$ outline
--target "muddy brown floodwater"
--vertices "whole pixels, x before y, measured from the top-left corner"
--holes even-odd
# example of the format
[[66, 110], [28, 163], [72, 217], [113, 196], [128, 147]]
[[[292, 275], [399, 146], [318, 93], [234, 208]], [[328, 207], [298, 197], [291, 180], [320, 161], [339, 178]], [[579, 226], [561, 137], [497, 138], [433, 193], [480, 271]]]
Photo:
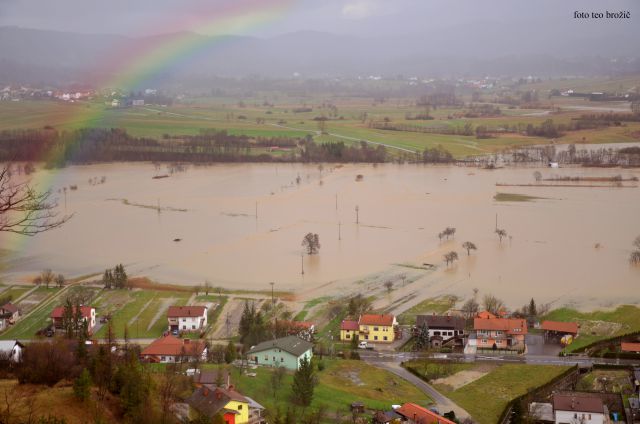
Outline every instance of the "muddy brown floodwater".
[[[331, 292], [333, 288], [405, 265], [437, 264], [438, 268], [413, 283], [423, 297], [448, 293], [468, 295], [474, 287], [494, 293], [516, 307], [535, 297], [537, 301], [588, 307], [640, 302], [640, 269], [631, 267], [628, 261], [632, 241], [640, 232], [640, 188], [528, 187], [496, 187], [495, 183], [534, 184], [533, 168], [490, 170], [450, 166], [434, 167], [408, 165], [347, 165], [342, 167], [293, 164], [247, 164], [194, 167], [166, 178], [152, 179], [158, 173], [152, 164], [112, 164], [68, 167], [58, 171], [39, 171], [38, 180], [50, 179], [64, 211], [64, 194], [56, 192], [62, 186], [77, 185], [77, 190], [67, 190], [65, 211], [75, 216], [62, 228], [25, 240], [3, 234], [0, 246], [13, 252], [4, 258], [4, 281], [25, 279], [46, 267], [70, 276], [99, 272], [122, 261], [132, 275], [145, 275], [164, 283], [193, 284], [208, 280], [213, 284], [236, 289], [269, 289], [272, 280], [278, 289], [302, 291], [321, 286], [313, 295]], [[564, 168], [540, 170], [545, 178], [554, 175], [588, 176], [639, 175], [634, 170]], [[300, 242], [308, 231], [319, 234], [321, 246], [319, 255], [305, 256]], [[496, 202], [493, 198], [497, 191], [546, 198], [525, 202]], [[440, 242], [436, 234], [447, 226], [457, 228], [454, 239]], [[441, 256], [454, 249], [461, 259], [447, 269]], [[468, 257], [460, 245], [472, 240], [479, 248]], [[510, 235], [500, 243], [494, 234], [497, 214], [498, 226]], [[105, 184], [89, 185], [89, 178], [106, 176]]]

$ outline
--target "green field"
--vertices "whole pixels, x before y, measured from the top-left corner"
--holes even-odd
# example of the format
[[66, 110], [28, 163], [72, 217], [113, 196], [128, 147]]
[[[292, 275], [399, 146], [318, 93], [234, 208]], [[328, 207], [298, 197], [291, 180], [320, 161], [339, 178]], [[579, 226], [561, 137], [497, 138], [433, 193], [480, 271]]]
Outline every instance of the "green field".
[[484, 424], [492, 424], [497, 422], [503, 410], [511, 400], [525, 393], [529, 390], [544, 384], [565, 371], [569, 367], [537, 365], [513, 364], [507, 364], [498, 367], [480, 378], [455, 390], [446, 385], [436, 385], [435, 387], [470, 413], [477, 422]]
[[[104, 291], [98, 298], [95, 305], [99, 316], [111, 314], [113, 328], [117, 338], [124, 337], [125, 326], [128, 326], [129, 338], [157, 338], [167, 329], [166, 308], [171, 305], [185, 305], [190, 297], [190, 293], [186, 292], [155, 290], [138, 290], [134, 291], [118, 290]], [[107, 326], [103, 326], [96, 334], [96, 338], [105, 338], [107, 331]]]
[[15, 286], [10, 286], [1, 291], [0, 292], [0, 298], [10, 298], [13, 303], [18, 299], [25, 293], [33, 287], [25, 286], [17, 286], [13, 285]]
[[543, 318], [547, 320], [577, 322], [580, 326], [579, 335], [569, 346], [564, 349], [568, 352], [572, 352], [598, 340], [602, 340], [636, 331], [640, 331], [640, 308], [630, 305], [621, 305], [614, 310], [606, 311], [580, 312], [570, 308], [561, 308], [552, 311]]
[[[35, 337], [37, 331], [47, 326], [50, 322], [50, 315], [52, 310], [57, 306], [62, 305], [62, 300], [55, 296], [61, 289], [53, 288], [40, 287], [27, 297], [25, 301], [39, 302], [31, 308], [28, 316], [20, 318], [17, 323], [12, 326], [6, 331], [0, 334], [0, 339], [29, 339]], [[73, 287], [68, 290], [69, 294], [78, 289], [77, 287]], [[24, 310], [23, 304], [19, 302], [18, 306]]]
[[535, 200], [539, 199], [543, 199], [543, 198], [532, 196], [520, 194], [512, 193], [503, 193], [499, 192], [494, 196], [494, 200], [500, 202], [526, 202]]
[[[133, 135], [161, 138], [165, 135], [177, 136], [198, 134], [202, 129], [225, 130], [232, 134], [254, 137], [304, 137], [311, 134], [318, 143], [341, 141], [349, 145], [363, 140], [386, 145], [389, 153], [397, 155], [406, 150], [412, 152], [440, 146], [457, 158], [497, 152], [515, 146], [548, 144], [553, 141], [546, 138], [525, 136], [519, 133], [505, 133], [492, 138], [479, 139], [474, 136], [451, 135], [375, 129], [370, 127], [369, 122], [387, 120], [395, 124], [423, 127], [461, 127], [470, 123], [473, 128], [483, 125], [493, 129], [518, 126], [538, 125], [550, 118], [557, 124], [567, 124], [582, 114], [592, 112], [569, 109], [578, 105], [594, 106], [594, 102], [573, 98], [554, 98], [549, 100], [541, 96], [541, 103], [549, 109], [522, 109], [499, 105], [502, 113], [498, 116], [471, 118], [463, 118], [463, 108], [441, 107], [431, 110], [432, 120], [408, 120], [406, 116], [424, 113], [424, 108], [415, 105], [415, 98], [388, 99], [382, 104], [365, 97], [345, 97], [331, 94], [302, 97], [288, 96], [283, 93], [261, 93], [250, 99], [240, 99], [210, 97], [186, 98], [171, 106], [148, 106], [116, 109], [96, 101], [69, 103], [49, 101], [0, 102], [0, 130], [20, 128], [41, 128], [48, 125], [60, 130], [86, 127], [123, 128]], [[604, 143], [640, 141], [640, 123], [631, 123], [599, 129], [568, 132], [554, 141], [557, 143]], [[513, 88], [515, 94], [525, 90], [574, 86], [578, 89], [592, 87], [626, 87], [639, 81], [638, 77], [625, 77], [617, 80], [593, 79], [562, 81], [550, 81]], [[324, 134], [320, 135], [318, 122], [314, 118], [328, 117]], [[313, 110], [298, 113], [293, 110], [302, 106]], [[461, 96], [466, 102], [470, 102], [469, 92]], [[335, 106], [335, 111], [325, 105], [325, 101]], [[492, 93], [486, 93], [486, 100], [491, 99]], [[560, 111], [551, 111], [551, 107], [559, 107]], [[255, 154], [266, 152], [256, 148]], [[264, 100], [269, 100], [270, 105], [265, 105]]]

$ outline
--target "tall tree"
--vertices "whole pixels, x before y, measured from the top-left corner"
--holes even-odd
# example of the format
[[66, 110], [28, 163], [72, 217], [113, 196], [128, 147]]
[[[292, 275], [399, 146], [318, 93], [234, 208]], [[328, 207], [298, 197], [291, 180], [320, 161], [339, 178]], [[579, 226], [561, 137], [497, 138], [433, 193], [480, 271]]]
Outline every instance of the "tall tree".
[[298, 369], [294, 374], [292, 386], [293, 398], [296, 404], [303, 406], [309, 406], [313, 399], [314, 390], [316, 383], [315, 374], [311, 362], [306, 355], [300, 360]]

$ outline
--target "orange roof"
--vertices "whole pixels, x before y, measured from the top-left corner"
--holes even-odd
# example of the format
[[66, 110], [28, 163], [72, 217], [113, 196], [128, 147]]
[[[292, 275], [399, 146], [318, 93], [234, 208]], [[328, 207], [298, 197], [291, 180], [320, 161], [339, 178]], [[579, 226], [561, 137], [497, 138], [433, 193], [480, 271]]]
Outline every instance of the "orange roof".
[[[52, 318], [62, 318], [64, 314], [64, 309], [63, 305], [58, 307], [54, 308], [50, 316]], [[90, 306], [80, 306], [80, 310], [83, 318], [91, 318], [91, 310], [94, 309]], [[72, 307], [72, 308], [75, 314], [75, 306]]]
[[478, 318], [487, 319], [497, 318], [497, 316], [487, 311], [482, 311], [477, 314], [477, 316]]
[[640, 352], [640, 343], [622, 342], [621, 345], [621, 350], [624, 352]]
[[541, 328], [548, 331], [553, 331], [565, 333], [578, 334], [578, 327], [577, 323], [571, 322], [544, 321], [543, 322]]
[[527, 334], [528, 330], [527, 324], [525, 319], [491, 318], [493, 319], [474, 318], [474, 330], [503, 331], [510, 335], [517, 334]]
[[205, 347], [204, 342], [197, 340], [181, 339], [170, 335], [168, 335], [154, 341], [141, 352], [141, 355], [160, 356], [175, 356], [186, 355], [191, 356], [200, 355], [203, 351]]
[[167, 317], [173, 318], [188, 317], [194, 317], [203, 316], [206, 310], [205, 306], [169, 306], [167, 313]]
[[455, 424], [455, 423], [427, 409], [412, 403], [406, 403], [394, 411], [410, 420], [413, 420], [417, 424]]
[[388, 326], [392, 326], [395, 320], [394, 315], [388, 314], [365, 314], [360, 317], [359, 322], [360, 325], [369, 325]]
[[359, 330], [358, 321], [352, 320], [344, 320], [341, 322], [340, 329], [343, 330], [351, 331], [355, 331]]

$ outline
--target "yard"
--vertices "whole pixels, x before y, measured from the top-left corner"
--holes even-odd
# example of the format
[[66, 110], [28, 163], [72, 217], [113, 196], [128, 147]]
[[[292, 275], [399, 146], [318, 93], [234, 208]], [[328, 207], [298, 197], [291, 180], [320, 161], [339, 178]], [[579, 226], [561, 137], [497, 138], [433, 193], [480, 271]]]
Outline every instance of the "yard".
[[586, 391], [602, 391], [626, 394], [627, 395], [632, 394], [634, 389], [632, 383], [631, 374], [628, 370], [620, 369], [594, 369], [593, 371], [583, 376], [577, 383], [577, 390]]
[[415, 325], [417, 315], [426, 314], [443, 314], [453, 307], [458, 299], [454, 296], [449, 295], [440, 297], [426, 299], [402, 313], [397, 318], [400, 324], [405, 325]]
[[18, 304], [23, 316], [16, 324], [0, 335], [0, 339], [29, 339], [35, 337], [36, 332], [49, 324], [49, 317], [53, 309], [63, 302], [60, 299], [59, 303], [56, 296], [60, 289], [54, 288], [39, 287], [33, 292]]
[[[565, 371], [568, 367], [539, 365], [507, 364], [495, 367], [479, 378], [454, 390], [451, 384], [433, 384], [437, 389], [465, 409], [481, 424], [492, 424], [497, 422], [503, 410], [510, 401], [531, 389], [542, 385]], [[482, 365], [475, 365], [482, 368]]]
[[636, 331], [640, 331], [640, 308], [630, 305], [621, 305], [614, 310], [606, 311], [580, 312], [569, 308], [561, 308], [552, 311], [543, 318], [546, 320], [577, 322], [580, 326], [579, 335], [572, 344], [565, 348], [565, 352], [574, 352], [591, 343], [602, 340]]
[[[367, 408], [374, 409], [389, 409], [392, 404], [401, 404], [405, 402], [414, 402], [425, 406], [431, 403], [430, 399], [423, 393], [409, 383], [383, 370], [371, 366], [362, 361], [340, 360], [332, 360], [326, 358], [321, 361], [325, 366], [324, 370], [317, 371], [318, 383], [315, 389], [313, 402], [310, 408], [317, 408], [323, 406], [331, 417], [336, 417], [336, 411], [340, 411], [342, 417], [346, 417], [349, 413], [349, 405], [353, 402], [359, 401], [364, 403]], [[256, 377], [241, 376], [235, 371], [231, 373], [232, 384], [235, 384], [240, 392], [254, 399], [271, 411], [279, 409], [284, 413], [291, 404], [291, 386], [293, 379], [293, 373], [289, 372], [285, 375], [280, 385], [274, 390], [271, 380], [273, 369], [261, 367], [250, 371], [256, 373]], [[206, 365], [205, 368], [214, 368], [216, 365]], [[325, 422], [335, 422], [330, 419]]]

